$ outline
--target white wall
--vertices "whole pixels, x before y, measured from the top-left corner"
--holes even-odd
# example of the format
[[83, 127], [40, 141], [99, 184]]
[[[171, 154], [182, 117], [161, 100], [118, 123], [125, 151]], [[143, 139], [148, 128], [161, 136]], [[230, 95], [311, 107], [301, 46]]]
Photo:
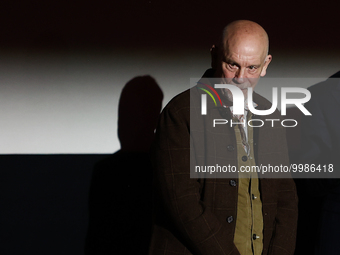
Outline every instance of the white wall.
[[[164, 92], [164, 105], [175, 95], [189, 88], [191, 77], [200, 77], [209, 66], [210, 62], [209, 50], [189, 50], [185, 51], [147, 50], [133, 52], [121, 49], [116, 51], [104, 52], [46, 52], [4, 51], [0, 52], [0, 114], [1, 125], [0, 144], [0, 154], [101, 153], [112, 153], [120, 148], [117, 136], [117, 109], [120, 93], [124, 85], [135, 76], [148, 74], [154, 77]], [[320, 81], [340, 70], [340, 63], [339, 52], [333, 52], [313, 53], [312, 52], [284, 52], [273, 55], [273, 60], [268, 69], [267, 77], [277, 77], [281, 78], [296, 77], [306, 78], [317, 77], [316, 81]], [[268, 86], [256, 89], [261, 94], [268, 95]], [[304, 84], [300, 87], [307, 87], [314, 84]]]

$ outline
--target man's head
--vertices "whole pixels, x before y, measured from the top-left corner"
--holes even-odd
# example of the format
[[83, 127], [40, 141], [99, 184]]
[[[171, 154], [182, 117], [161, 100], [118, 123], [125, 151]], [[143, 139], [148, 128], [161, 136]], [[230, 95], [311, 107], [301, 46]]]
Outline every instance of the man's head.
[[224, 78], [226, 83], [234, 85], [241, 88], [246, 98], [247, 96], [247, 88], [250, 87], [254, 88], [256, 85], [259, 78], [265, 76], [267, 68], [273, 56], [268, 55], [269, 41], [267, 33], [261, 26], [254, 22], [246, 20], [238, 20], [240, 21], [235, 21], [226, 26], [223, 32], [223, 36], [221, 50], [220, 74]]

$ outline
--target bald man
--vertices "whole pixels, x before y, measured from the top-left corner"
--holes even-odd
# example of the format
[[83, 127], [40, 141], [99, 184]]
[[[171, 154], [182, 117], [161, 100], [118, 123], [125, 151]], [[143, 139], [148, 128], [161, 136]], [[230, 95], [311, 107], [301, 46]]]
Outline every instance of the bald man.
[[[289, 178], [263, 178], [256, 173], [238, 173], [231, 175], [192, 174], [192, 166], [233, 166], [238, 169], [262, 165], [288, 165], [289, 163], [284, 129], [280, 126], [267, 124], [258, 128], [242, 124], [254, 118], [246, 103], [243, 114], [234, 114], [233, 95], [228, 89], [221, 89], [216, 91], [221, 99], [221, 105], [217, 105], [211, 100], [206, 100], [207, 116], [201, 114], [201, 99], [203, 94], [214, 85], [207, 80], [201, 80], [198, 85], [180, 94], [171, 100], [162, 112], [156, 134], [156, 139], [151, 152], [154, 170], [155, 202], [154, 225], [149, 254], [240, 255], [288, 255], [294, 253], [296, 232], [297, 212], [297, 199], [294, 181]], [[220, 51], [216, 66], [215, 78], [221, 83], [234, 85], [242, 91], [245, 98], [249, 87], [254, 88], [257, 84], [260, 77], [265, 75], [272, 56], [268, 54], [268, 36], [264, 29], [256, 23], [242, 20], [231, 23], [224, 29]], [[254, 92], [252, 95], [253, 105], [257, 110], [271, 109], [271, 103]], [[230, 127], [225, 125], [212, 126], [212, 119], [231, 119], [236, 124]], [[276, 110], [273, 114], [266, 116], [256, 116], [257, 119], [281, 119], [280, 113]]]
[[[233, 84], [241, 89], [246, 98], [247, 96], [247, 88], [250, 87], [254, 88], [255, 87], [260, 76], [265, 76], [267, 68], [272, 58], [272, 56], [268, 54], [269, 46], [269, 42], [267, 34], [264, 29], [255, 22], [245, 21], [237, 21], [227, 25], [223, 32], [222, 51], [220, 54], [221, 64], [217, 66], [219, 72], [217, 76], [226, 78], [226, 83]], [[228, 98], [232, 100], [229, 94]]]

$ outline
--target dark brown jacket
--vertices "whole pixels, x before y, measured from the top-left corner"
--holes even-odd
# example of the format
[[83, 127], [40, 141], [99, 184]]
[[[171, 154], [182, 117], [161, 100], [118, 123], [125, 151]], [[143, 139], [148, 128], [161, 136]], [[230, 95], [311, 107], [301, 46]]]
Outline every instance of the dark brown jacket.
[[[212, 255], [240, 255], [233, 242], [237, 211], [238, 182], [236, 178], [190, 178], [190, 156], [191, 166], [196, 165], [237, 165], [236, 140], [233, 129], [228, 125], [219, 125], [213, 128], [211, 123], [212, 119], [225, 119], [225, 113], [221, 115], [221, 107], [216, 107], [208, 103], [208, 112], [207, 116], [201, 116], [201, 91], [195, 87], [178, 95], [166, 106], [161, 115], [154, 146], [151, 154], [154, 167], [155, 201], [155, 221], [149, 254], [156, 254], [173, 255], [177, 254]], [[270, 178], [260, 178], [260, 189], [263, 208], [264, 227], [263, 234], [263, 254], [278, 255], [290, 255], [294, 253], [297, 221], [297, 198], [294, 181], [289, 178], [274, 179]], [[270, 121], [265, 121], [265, 126], [258, 128], [254, 128], [254, 149], [257, 165], [268, 165], [277, 166], [289, 164], [285, 134], [285, 130], [278, 121], [273, 128]], [[253, 100], [259, 105], [256, 109], [267, 109], [271, 108], [271, 103], [254, 92]], [[256, 119], [280, 119], [279, 111], [275, 111], [271, 116], [256, 116]]]

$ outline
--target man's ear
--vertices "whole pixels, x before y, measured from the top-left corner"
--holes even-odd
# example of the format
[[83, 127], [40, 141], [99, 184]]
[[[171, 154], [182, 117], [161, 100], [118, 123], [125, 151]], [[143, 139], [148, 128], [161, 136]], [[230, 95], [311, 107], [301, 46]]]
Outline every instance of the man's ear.
[[272, 59], [272, 56], [271, 55], [267, 55], [265, 61], [263, 68], [262, 68], [260, 76], [262, 77], [266, 75], [266, 71], [268, 66]]

